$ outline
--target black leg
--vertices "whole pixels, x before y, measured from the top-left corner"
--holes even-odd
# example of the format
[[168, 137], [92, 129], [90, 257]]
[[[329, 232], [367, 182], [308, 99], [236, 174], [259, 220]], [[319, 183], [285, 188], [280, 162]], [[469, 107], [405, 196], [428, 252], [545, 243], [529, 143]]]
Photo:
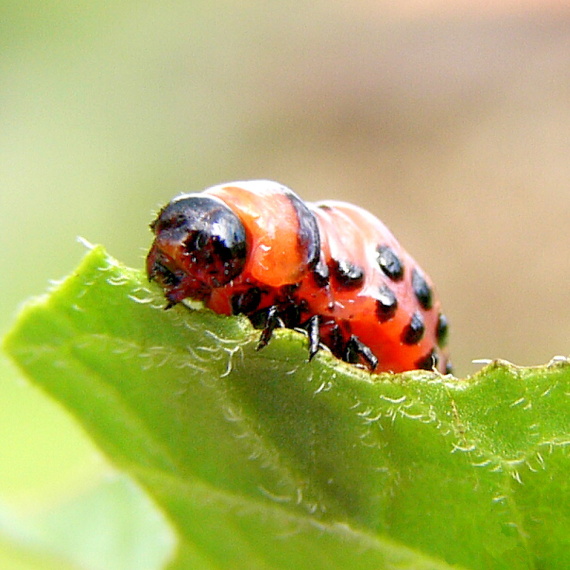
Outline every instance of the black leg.
[[273, 331], [277, 328], [284, 326], [278, 314], [278, 309], [276, 305], [273, 305], [267, 310], [265, 318], [265, 322], [263, 326], [262, 331], [256, 350], [260, 350], [267, 345], [272, 336]]
[[309, 362], [315, 355], [319, 351], [320, 340], [320, 329], [319, 331], [320, 320], [319, 315], [315, 315], [306, 322], [305, 326], [307, 331], [309, 344]]
[[346, 345], [344, 360], [352, 364], [357, 364], [360, 357], [364, 360], [369, 370], [373, 371], [378, 364], [378, 360], [369, 347], [362, 342], [357, 336], [353, 335], [352, 334]]

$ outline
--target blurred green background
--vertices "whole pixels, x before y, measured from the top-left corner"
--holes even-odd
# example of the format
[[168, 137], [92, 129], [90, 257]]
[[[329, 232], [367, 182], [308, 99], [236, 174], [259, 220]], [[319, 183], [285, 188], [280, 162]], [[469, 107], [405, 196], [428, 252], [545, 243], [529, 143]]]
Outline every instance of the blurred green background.
[[[45, 290], [51, 280], [61, 278], [75, 267], [84, 251], [75, 236], [105, 245], [110, 253], [130, 266], [141, 267], [151, 238], [147, 227], [154, 211], [176, 194], [231, 180], [267, 177], [285, 183], [307, 200], [330, 198], [353, 201], [373, 211], [385, 222], [435, 280], [452, 326], [450, 346], [458, 375], [476, 371], [471, 359], [501, 357], [523, 365], [539, 364], [570, 350], [570, 231], [570, 12], [567, 1], [497, 2], [482, 10], [483, 2], [408, 1], [393, 5], [385, 0], [244, 2], [218, 0], [177, 2], [0, 1], [0, 241], [4, 259], [1, 277], [0, 332], [6, 332], [22, 301]], [[26, 516], [87, 490], [108, 474], [109, 468], [66, 414], [26, 384], [5, 358], [0, 361], [0, 505]]]

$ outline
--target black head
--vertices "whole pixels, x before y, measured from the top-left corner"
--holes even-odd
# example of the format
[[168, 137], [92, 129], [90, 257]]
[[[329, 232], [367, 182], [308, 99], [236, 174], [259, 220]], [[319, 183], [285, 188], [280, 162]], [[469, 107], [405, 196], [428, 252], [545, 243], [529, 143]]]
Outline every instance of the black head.
[[222, 201], [214, 197], [201, 194], [188, 194], [176, 198], [161, 210], [151, 227], [156, 237], [147, 258], [146, 265], [149, 279], [157, 281], [165, 290], [165, 294], [171, 305], [176, 303], [187, 297], [202, 299], [207, 297], [213, 288], [222, 287], [240, 274], [245, 264], [247, 252], [246, 231], [238, 216]]

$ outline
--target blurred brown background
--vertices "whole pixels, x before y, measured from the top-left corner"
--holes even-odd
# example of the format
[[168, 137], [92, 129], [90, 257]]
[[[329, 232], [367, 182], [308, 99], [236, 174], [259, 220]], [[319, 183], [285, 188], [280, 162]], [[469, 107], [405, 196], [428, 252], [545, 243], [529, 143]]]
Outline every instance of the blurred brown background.
[[[308, 200], [331, 198], [355, 202], [374, 212], [388, 225], [436, 282], [452, 327], [450, 345], [458, 375], [476, 371], [471, 359], [501, 357], [526, 366], [546, 362], [555, 354], [570, 354], [570, 3], [559, 1], [434, 2], [339, 1], [230, 2], [224, 0], [183, 2], [14, 2], [0, 2], [0, 124], [0, 238], [3, 252], [1, 330], [6, 331], [20, 301], [44, 291], [49, 281], [70, 272], [84, 253], [75, 236], [106, 245], [111, 255], [140, 268], [151, 238], [147, 226], [153, 211], [177, 193], [235, 179], [268, 178], [284, 182]], [[1, 434], [6, 445], [0, 452], [0, 494], [18, 506], [64, 489], [101, 468], [81, 435], [71, 436], [67, 417], [18, 380], [18, 373], [3, 360]], [[27, 439], [30, 456], [22, 452], [22, 436]]]

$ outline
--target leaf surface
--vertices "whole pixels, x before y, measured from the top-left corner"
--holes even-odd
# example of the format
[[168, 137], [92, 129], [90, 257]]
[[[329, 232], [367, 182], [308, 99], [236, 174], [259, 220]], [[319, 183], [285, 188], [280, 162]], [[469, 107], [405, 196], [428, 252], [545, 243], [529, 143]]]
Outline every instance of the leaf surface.
[[147, 283], [143, 273], [121, 266], [99, 247], [91, 250], [75, 273], [45, 296], [27, 304], [4, 347], [34, 382], [65, 405], [112, 461], [146, 490], [177, 532], [178, 551], [169, 568], [400, 568], [419, 569], [570, 568], [570, 497], [567, 480], [570, 437], [570, 367], [566, 361], [526, 370], [498, 361], [466, 381], [421, 371], [397, 375], [372, 375], [338, 361], [323, 350], [308, 364], [306, 339], [295, 331], [279, 330], [265, 349], [255, 351], [258, 335], [245, 318], [229, 318], [179, 305], [166, 312], [160, 292]]

